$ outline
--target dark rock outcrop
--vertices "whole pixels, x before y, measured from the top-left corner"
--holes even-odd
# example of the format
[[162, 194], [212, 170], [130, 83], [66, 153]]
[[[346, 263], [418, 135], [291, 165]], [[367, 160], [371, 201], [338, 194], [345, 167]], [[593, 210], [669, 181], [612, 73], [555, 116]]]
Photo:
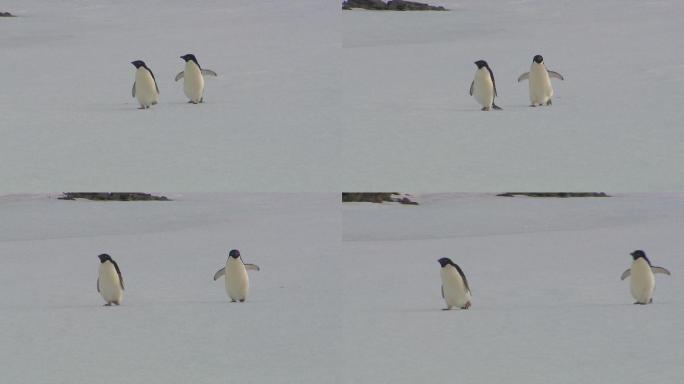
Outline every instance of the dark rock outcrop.
[[435, 11], [446, 11], [447, 9], [441, 6], [432, 6], [428, 4], [418, 2], [401, 0], [390, 0], [386, 3], [381, 0], [345, 0], [342, 4], [342, 9], [349, 10], [349, 9], [358, 8], [370, 10], [382, 10], [405, 11], [426, 11], [430, 10]]
[[342, 192], [342, 202], [370, 202], [374, 203], [391, 202], [396, 202], [409, 205], [418, 205], [418, 203], [412, 200], [410, 196], [403, 194], [388, 192]]
[[499, 194], [496, 196], [511, 197], [519, 196], [536, 197], [545, 197], [560, 198], [583, 197], [611, 197], [603, 192], [508, 192]]
[[412, 11], [424, 11], [428, 10], [439, 11], [445, 11], [446, 9], [441, 6], [432, 6], [427, 4], [416, 2], [400, 0], [391, 0], [387, 2], [387, 10]]
[[164, 196], [157, 196], [146, 193], [132, 192], [66, 192], [57, 199], [66, 200], [85, 199], [99, 201], [168, 201], [169, 199]]

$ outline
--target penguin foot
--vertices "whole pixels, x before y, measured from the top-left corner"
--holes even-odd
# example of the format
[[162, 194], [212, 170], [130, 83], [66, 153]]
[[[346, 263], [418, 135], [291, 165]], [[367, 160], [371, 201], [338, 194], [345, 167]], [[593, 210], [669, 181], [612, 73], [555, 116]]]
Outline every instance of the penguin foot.
[[137, 109], [143, 110], [141, 109], [146, 109], [146, 107], [142, 106]]
[[551, 99], [549, 99], [546, 104], [547, 106], [551, 106], [552, 104], [552, 103]]
[[461, 308], [461, 309], [466, 310], [470, 308], [471, 307], [471, 303], [470, 301], [468, 302], [462, 307]]
[[234, 300], [231, 300], [232, 303], [236, 302], [236, 300], [232, 299]]
[[451, 310], [451, 307], [447, 307], [449, 308], [444, 308], [441, 310], [446, 311]]
[[113, 304], [109, 303], [107, 303], [102, 306], [110, 306]]
[[238, 301], [241, 302], [241, 303], [246, 301], [244, 300], [246, 299], [243, 299]]
[[480, 110], [483, 111], [488, 111], [491, 109], [488, 107], [484, 107]]

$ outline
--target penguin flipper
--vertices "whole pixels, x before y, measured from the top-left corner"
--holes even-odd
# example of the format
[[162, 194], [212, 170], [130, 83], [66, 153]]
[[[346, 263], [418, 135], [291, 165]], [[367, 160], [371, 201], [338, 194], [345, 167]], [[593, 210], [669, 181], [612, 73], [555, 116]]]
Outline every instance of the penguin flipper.
[[213, 279], [215, 281], [221, 277], [225, 275], [225, 268], [226, 267], [222, 268], [216, 272]]
[[621, 280], [623, 280], [630, 276], [631, 274], [631, 269], [628, 269], [624, 271], [621, 276]]
[[474, 83], [474, 79], [471, 83], [471, 84], [470, 88], [469, 93], [471, 97], [473, 95]]
[[99, 278], [98, 276], [97, 283], [97, 290], [98, 294], [100, 291], [99, 282]]
[[134, 81], [132, 88], [132, 97], [135, 98], [135, 88], [136, 84]]
[[177, 81], [184, 77], [184, 71], [182, 71], [176, 75], [175, 80], [176, 81]]
[[258, 265], [254, 264], [244, 264], [245, 268], [248, 270], [254, 270], [259, 271], [260, 269]]
[[562, 80], [564, 80], [564, 77], [559, 73], [554, 71], [548, 70], [547, 71], [550, 77], [555, 78]]
[[671, 275], [671, 273], [666, 269], [662, 267], [656, 266], [652, 266], [651, 269], [654, 274], [657, 273], [665, 274], [667, 275]]
[[443, 286], [442, 284], [441, 289], [442, 298], [445, 298]]
[[520, 82], [524, 80], [528, 80], [529, 78], [529, 72], [524, 72], [526, 73], [521, 74], [517, 80], [517, 82]]
[[217, 73], [212, 70], [206, 69], [201, 69], [201, 71], [202, 75], [207, 76], [207, 75], [217, 77]]

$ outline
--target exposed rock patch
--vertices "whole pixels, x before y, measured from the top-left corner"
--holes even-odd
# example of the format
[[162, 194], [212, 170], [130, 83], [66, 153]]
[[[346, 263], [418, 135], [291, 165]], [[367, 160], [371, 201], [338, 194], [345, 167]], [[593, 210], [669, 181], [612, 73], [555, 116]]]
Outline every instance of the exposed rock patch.
[[405, 11], [446, 11], [447, 9], [441, 6], [434, 6], [427, 4], [418, 2], [401, 0], [390, 0], [385, 3], [383, 0], [347, 0], [342, 3], [342, 9], [347, 10], [358, 8], [370, 10], [382, 10]]
[[396, 202], [409, 205], [419, 205], [409, 195], [389, 192], [378, 193], [360, 192], [342, 192], [342, 202], [370, 202], [374, 203], [391, 202]]
[[169, 199], [164, 196], [156, 196], [148, 193], [130, 192], [66, 192], [57, 199], [68, 200], [84, 199], [98, 201], [168, 201]]
[[611, 197], [603, 192], [508, 192], [499, 194], [496, 196], [513, 197], [517, 196], [538, 197], [566, 198], [577, 197]]

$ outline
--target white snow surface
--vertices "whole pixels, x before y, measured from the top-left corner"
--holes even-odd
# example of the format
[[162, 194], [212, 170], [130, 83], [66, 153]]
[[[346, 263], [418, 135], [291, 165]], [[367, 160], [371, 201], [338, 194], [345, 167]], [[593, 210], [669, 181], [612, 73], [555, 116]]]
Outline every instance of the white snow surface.
[[[684, 311], [683, 257], [684, 194], [630, 194], [607, 198], [546, 199], [497, 197], [485, 194], [425, 194], [415, 196], [420, 205], [345, 203], [343, 209], [342, 269], [349, 284], [342, 294], [345, 317], [341, 347], [346, 382], [391, 383], [636, 383], [644, 382], [679, 383], [684, 376], [681, 323]], [[631, 265], [630, 251], [643, 248], [653, 263], [670, 269], [672, 276], [657, 275], [653, 305], [633, 305], [628, 281], [620, 281], [620, 274]], [[473, 294], [472, 309], [445, 311], [441, 296], [438, 258], [448, 257], [461, 266], [468, 279]]]
[[[485, 194], [416, 194], [419, 205], [348, 203], [341, 206], [339, 194], [170, 194], [171, 202], [114, 202], [62, 201], [46, 195], [8, 195], [0, 197], [0, 354], [4, 383], [93, 383], [241, 382], [310, 383], [476, 383], [679, 382], [684, 372], [680, 325], [684, 310], [682, 272], [684, 194], [630, 194], [607, 198], [561, 199], [504, 198]], [[655, 264], [668, 268], [673, 276], [658, 275], [653, 305], [633, 306], [628, 281], [619, 281], [634, 249], [644, 249]], [[212, 281], [213, 273], [223, 266], [229, 249], [240, 248], [245, 262], [259, 264], [261, 271], [250, 271], [251, 293], [246, 304], [229, 303], [221, 281]], [[473, 293], [473, 308], [443, 312], [437, 258], [448, 256], [464, 269]], [[107, 252], [120, 264], [126, 287], [122, 306], [105, 308], [96, 288], [98, 253]]]
[[[337, 191], [336, 177], [330, 172], [339, 162], [339, 131], [332, 116], [339, 99], [338, 72], [340, 48], [339, 9], [319, 0], [205, 1], [153, 0], [149, 1], [5, 0], [0, 7], [18, 17], [0, 19], [1, 74], [0, 113], [0, 193], [76, 190], [129, 190], [277, 192]], [[206, 79], [205, 102], [200, 105], [187, 104], [182, 82], [173, 79], [185, 67], [180, 55], [194, 53], [202, 67], [216, 71], [219, 77]], [[137, 101], [131, 97], [135, 68], [129, 63], [137, 59], [145, 61], [155, 75], [160, 91], [160, 103], [148, 110], [137, 110]]]
[[[448, 12], [392, 12], [342, 11], [343, 48], [342, 99], [344, 126], [342, 184], [347, 191], [418, 190], [434, 192], [462, 191], [471, 192], [506, 190], [607, 190], [627, 192], [681, 191], [684, 186], [680, 166], [684, 161], [684, 131], [682, 127], [684, 96], [684, 52], [672, 44], [684, 35], [684, 2], [673, 0], [642, 1], [538, 0], [444, 0], [431, 2], [452, 9]], [[529, 108], [528, 82], [517, 83], [518, 75], [529, 70], [534, 54], [543, 54], [547, 67], [562, 74], [566, 81], [552, 80], [555, 93], [552, 107]], [[478, 58], [488, 61], [495, 75], [501, 111], [479, 112], [480, 105], [468, 94]]]
[[[174, 194], [169, 202], [113, 202], [63, 201], [44, 195], [0, 196], [0, 356], [3, 383], [258, 383], [327, 382], [327, 371], [337, 363], [334, 349], [339, 312], [337, 281], [340, 277], [330, 260], [338, 260], [341, 228], [340, 194]], [[262, 270], [250, 272], [251, 292], [246, 303], [229, 303], [223, 281], [212, 281], [213, 274], [225, 264], [229, 249], [240, 248], [244, 262], [258, 264]], [[104, 302], [96, 290], [98, 254], [108, 252], [119, 264], [126, 287], [121, 307], [103, 307]]]

